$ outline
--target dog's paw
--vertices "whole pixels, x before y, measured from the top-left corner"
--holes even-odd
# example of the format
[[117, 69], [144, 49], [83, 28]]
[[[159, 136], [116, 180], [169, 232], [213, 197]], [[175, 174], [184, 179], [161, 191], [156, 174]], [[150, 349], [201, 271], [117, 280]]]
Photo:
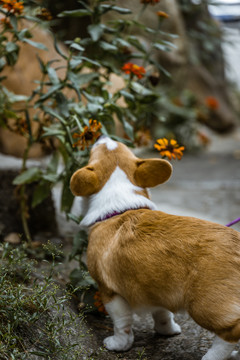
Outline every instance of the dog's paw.
[[171, 322], [161, 323], [155, 324], [155, 326], [154, 328], [156, 332], [162, 335], [171, 336], [177, 335], [181, 333], [181, 328], [176, 322], [172, 321]]
[[115, 335], [108, 337], [104, 339], [104, 344], [107, 349], [113, 351], [126, 351], [130, 349], [133, 343], [134, 338], [132, 333], [127, 336], [123, 335]]
[[240, 353], [238, 351], [234, 351], [230, 354], [232, 355], [227, 359], [232, 360], [240, 360]]
[[[201, 360], [216, 360], [220, 358], [223, 359], [223, 358], [218, 356], [218, 354], [214, 352], [208, 351], [208, 353], [203, 356]], [[230, 356], [226, 358], [224, 356], [224, 359], [231, 360], [240, 360], [240, 355], [238, 351], [233, 351]]]

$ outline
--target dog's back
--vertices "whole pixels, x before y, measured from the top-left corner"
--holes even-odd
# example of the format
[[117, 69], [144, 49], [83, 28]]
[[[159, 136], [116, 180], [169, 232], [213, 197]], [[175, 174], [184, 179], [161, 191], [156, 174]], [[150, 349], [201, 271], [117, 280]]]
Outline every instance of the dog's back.
[[[93, 227], [89, 235], [88, 258], [88, 268], [93, 277], [112, 293], [121, 294], [133, 308], [148, 307], [146, 308], [163, 307], [173, 312], [186, 309], [198, 324], [216, 333], [216, 326], [225, 330], [233, 325], [233, 318], [224, 319], [227, 312], [235, 310], [239, 315], [240, 307], [240, 234], [233, 230], [217, 224], [193, 218], [169, 215], [161, 212], [143, 209], [128, 211], [120, 216], [114, 217], [106, 222], [98, 223]], [[228, 300], [232, 299], [228, 309]]]

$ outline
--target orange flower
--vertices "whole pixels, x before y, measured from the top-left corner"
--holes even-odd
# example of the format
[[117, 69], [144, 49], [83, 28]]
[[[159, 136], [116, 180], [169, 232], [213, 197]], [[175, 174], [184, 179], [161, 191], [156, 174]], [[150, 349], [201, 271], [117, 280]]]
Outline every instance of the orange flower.
[[96, 120], [89, 119], [89, 126], [85, 126], [83, 132], [79, 134], [78, 133], [74, 133], [73, 136], [74, 139], [79, 139], [71, 146], [76, 147], [80, 147], [80, 150], [84, 150], [86, 146], [87, 148], [94, 143], [101, 133], [99, 130], [101, 129], [102, 125]]
[[165, 138], [161, 139], [159, 139], [155, 142], [157, 142], [154, 146], [160, 153], [162, 156], [163, 157], [167, 157], [170, 161], [172, 158], [175, 159], [181, 160], [181, 159], [183, 155], [183, 152], [185, 148], [184, 146], [179, 146], [176, 140], [172, 139], [169, 141]]
[[107, 315], [107, 311], [106, 311], [101, 299], [101, 296], [99, 291], [97, 291], [94, 296], [94, 300], [97, 300], [94, 302], [94, 306], [98, 309], [98, 311], [105, 314], [106, 315]]
[[132, 74], [136, 75], [140, 80], [146, 72], [144, 68], [145, 67], [139, 66], [130, 62], [127, 62], [122, 68], [123, 71], [127, 74]]
[[146, 4], [148, 4], [155, 5], [155, 4], [160, 2], [160, 0], [141, 0], [141, 3]]
[[0, 3], [5, 10], [6, 8], [8, 12], [14, 14], [21, 14], [24, 8], [23, 3], [23, 2], [15, 0], [0, 0]]
[[207, 107], [212, 110], [215, 110], [219, 108], [219, 104], [218, 100], [214, 97], [212, 96], [208, 96], [207, 98], [206, 96], [205, 102]]
[[169, 18], [169, 16], [166, 12], [162, 11], [158, 11], [157, 14], [158, 17], [161, 18]]

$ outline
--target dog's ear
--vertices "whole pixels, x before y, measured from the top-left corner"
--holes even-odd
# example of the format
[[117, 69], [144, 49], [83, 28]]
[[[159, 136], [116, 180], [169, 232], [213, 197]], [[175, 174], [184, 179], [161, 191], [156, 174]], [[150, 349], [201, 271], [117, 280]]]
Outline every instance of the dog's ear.
[[99, 188], [99, 180], [94, 170], [90, 166], [86, 166], [76, 171], [72, 176], [70, 182], [70, 188], [74, 196], [88, 196], [93, 194], [94, 193], [98, 192]]
[[137, 185], [144, 188], [153, 187], [163, 183], [168, 180], [171, 175], [172, 171], [172, 166], [168, 161], [160, 159], [141, 159], [143, 160], [138, 160], [136, 163], [137, 167], [134, 175]]

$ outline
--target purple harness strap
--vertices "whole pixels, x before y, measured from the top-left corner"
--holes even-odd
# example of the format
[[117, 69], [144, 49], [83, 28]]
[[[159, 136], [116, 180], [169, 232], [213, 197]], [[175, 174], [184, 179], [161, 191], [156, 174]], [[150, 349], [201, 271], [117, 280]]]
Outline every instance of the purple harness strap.
[[240, 222], [240, 217], [236, 219], [229, 223], [224, 226], [229, 227], [239, 222]]

